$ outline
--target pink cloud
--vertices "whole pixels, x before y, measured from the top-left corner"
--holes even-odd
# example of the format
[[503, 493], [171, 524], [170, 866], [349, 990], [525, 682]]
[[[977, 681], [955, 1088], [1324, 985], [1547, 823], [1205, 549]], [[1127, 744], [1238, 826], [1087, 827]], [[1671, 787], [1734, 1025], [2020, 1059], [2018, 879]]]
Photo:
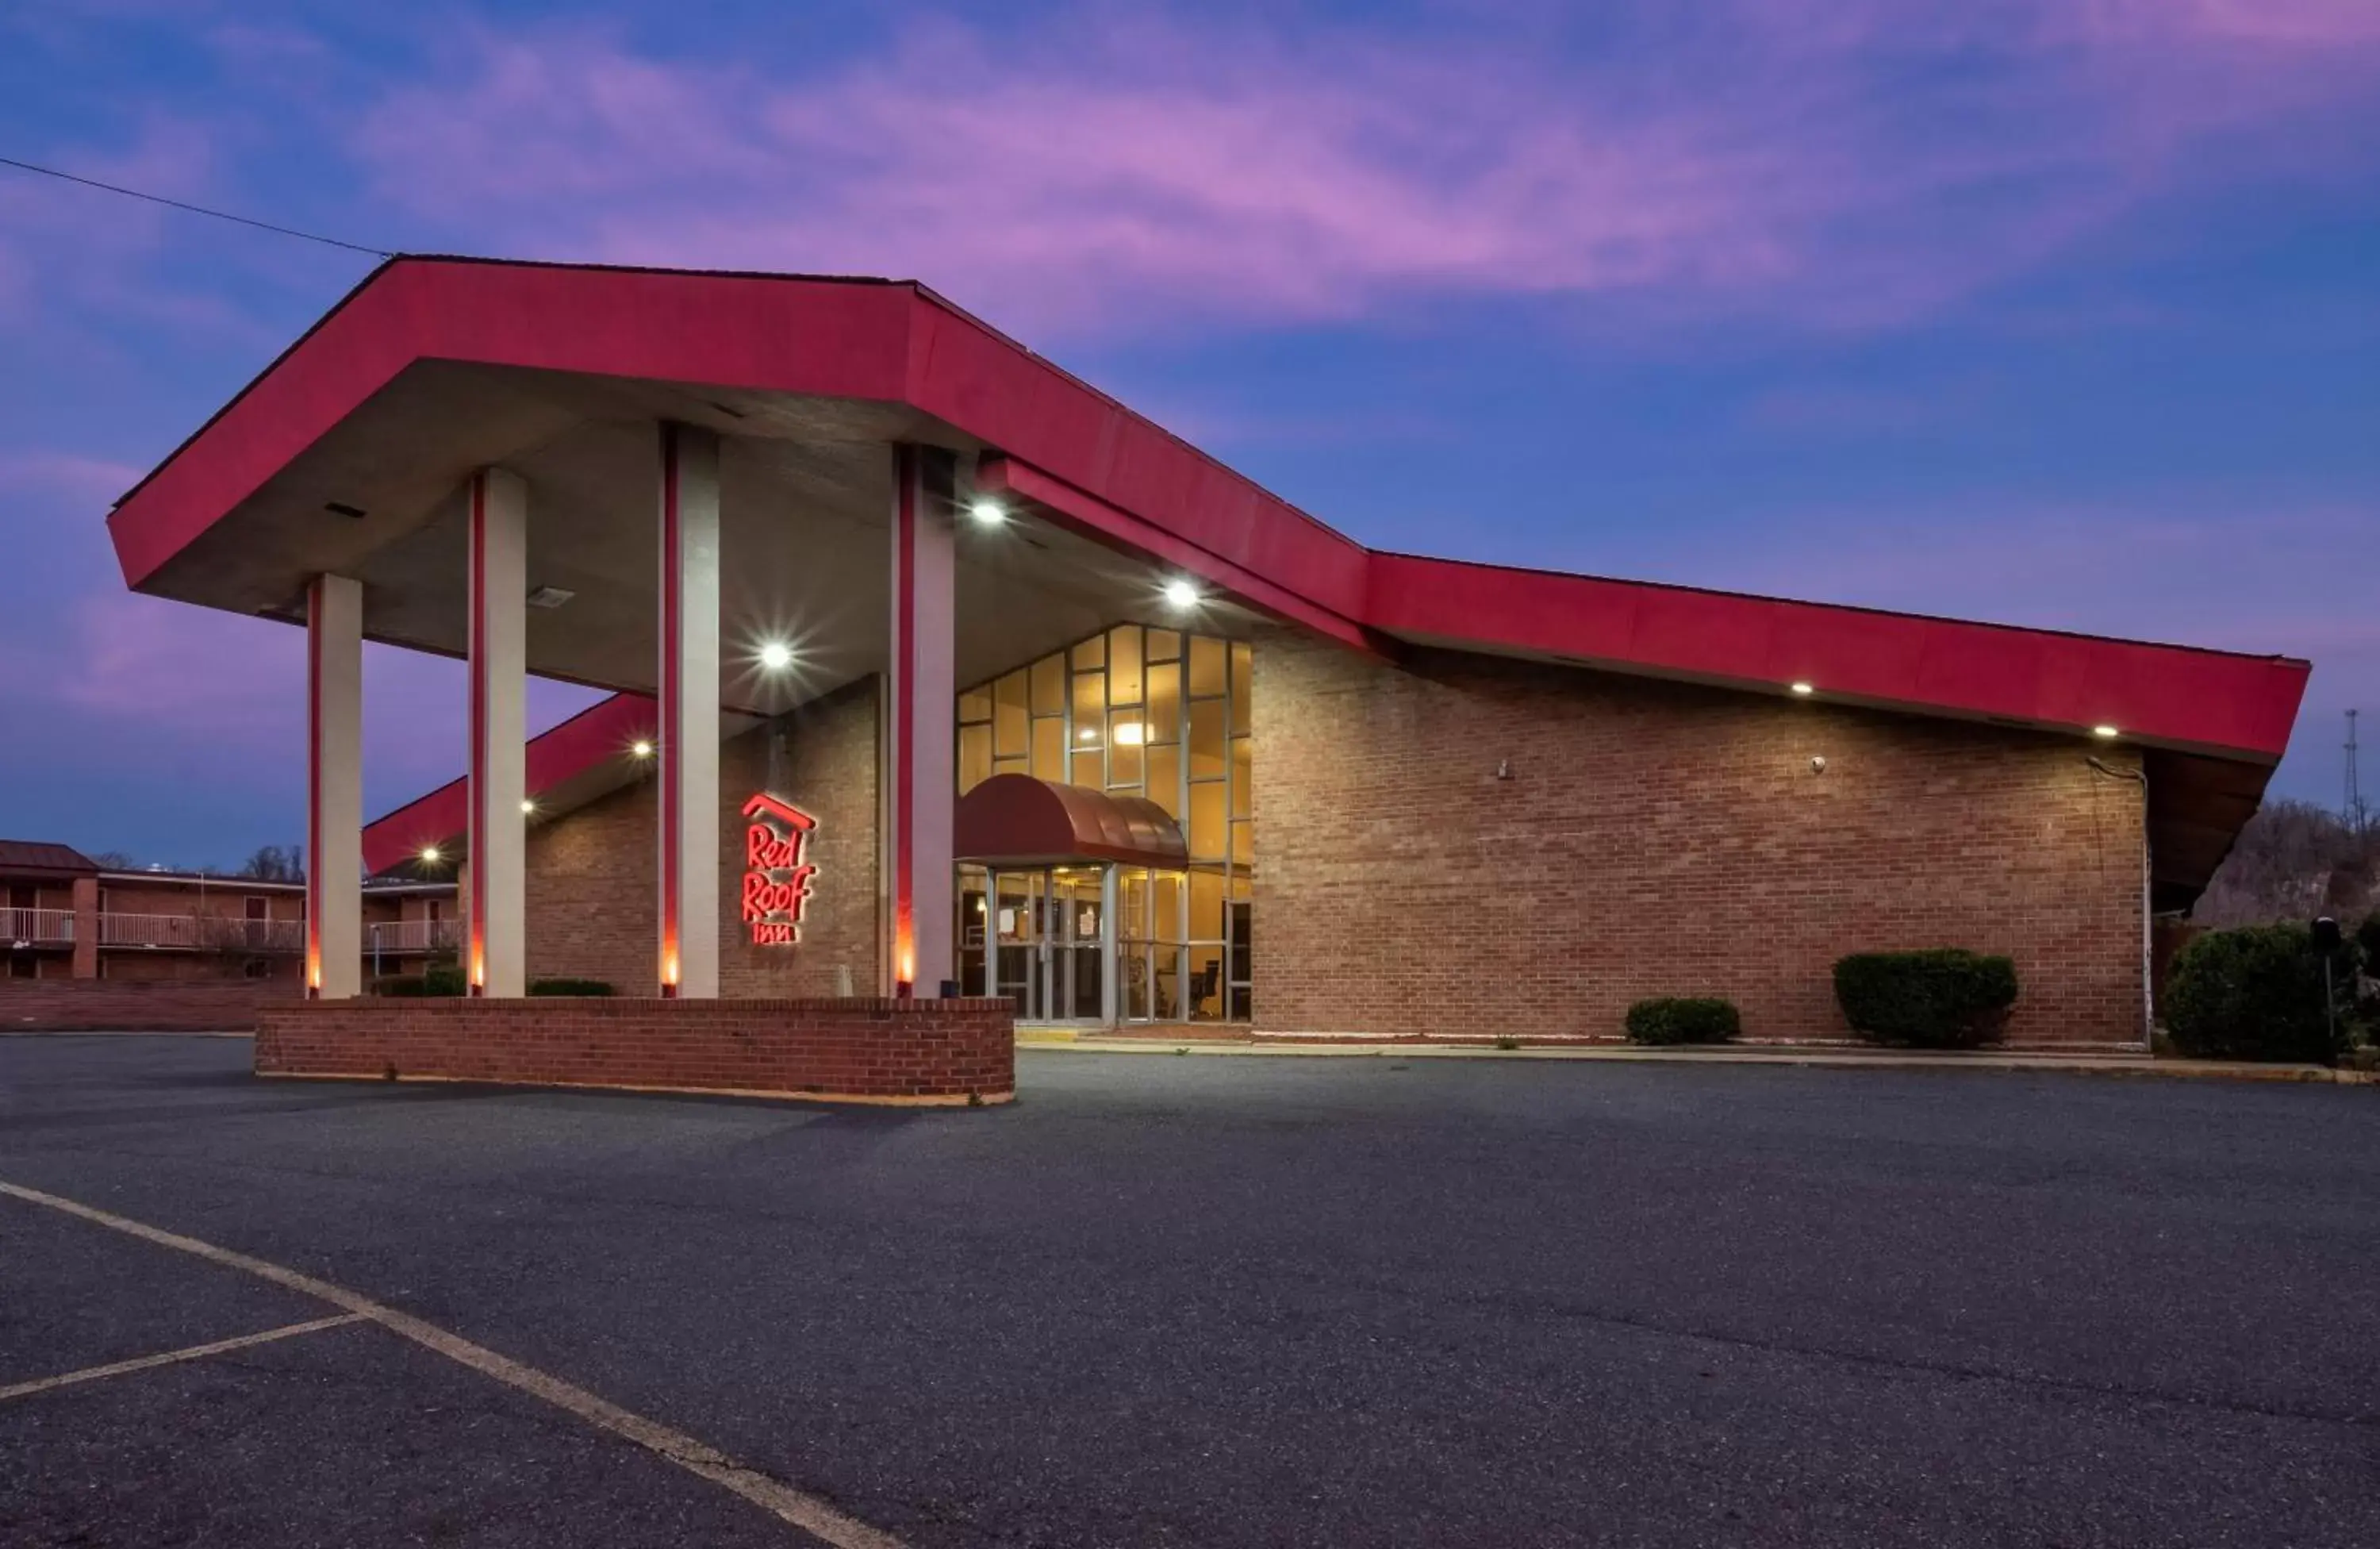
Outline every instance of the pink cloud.
[[[2380, 81], [2380, 30], [2349, 0], [1983, 0], [1956, 5], [1742, 0], [1690, 22], [1652, 7], [1633, 19], [1654, 43], [1557, 67], [1531, 49], [1095, 15], [984, 34], [947, 21], [913, 26], [892, 48], [792, 80], [725, 59], [661, 61], [587, 32], [477, 33], [431, 82], [397, 88], [363, 116], [356, 144], [383, 192], [431, 218], [496, 231], [512, 249], [620, 261], [917, 275], [1012, 327], [1141, 327], [1156, 315], [1295, 321], [1379, 313], [1415, 295], [1623, 296], [1648, 312], [1775, 312], [1820, 322], [1875, 323], [1932, 311], [2092, 238], [2145, 197], [2199, 174], [2184, 150], [2260, 130]], [[1891, 70], [1926, 60], [1986, 65], [1971, 82], [1922, 94], [1887, 89]]]

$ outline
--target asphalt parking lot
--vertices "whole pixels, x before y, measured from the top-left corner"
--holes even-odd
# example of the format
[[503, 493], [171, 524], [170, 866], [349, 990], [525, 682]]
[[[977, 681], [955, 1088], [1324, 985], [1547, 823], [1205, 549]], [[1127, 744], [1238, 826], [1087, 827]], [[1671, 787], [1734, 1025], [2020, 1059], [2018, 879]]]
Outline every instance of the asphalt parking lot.
[[[828, 1542], [978, 1544], [2339, 1544], [2380, 1543], [2380, 1093], [2369, 1089], [1794, 1068], [1031, 1054], [1013, 1108], [903, 1116], [704, 1099], [251, 1080], [240, 1040], [0, 1037], [0, 1543], [18, 1544], [750, 1544], [819, 1543], [786, 1513], [823, 1512]], [[733, 1465], [688, 1469], [635, 1426], [714, 1449]], [[133, 1232], [136, 1225], [250, 1258], [285, 1280]], [[277, 1337], [107, 1374], [108, 1367], [265, 1334]]]

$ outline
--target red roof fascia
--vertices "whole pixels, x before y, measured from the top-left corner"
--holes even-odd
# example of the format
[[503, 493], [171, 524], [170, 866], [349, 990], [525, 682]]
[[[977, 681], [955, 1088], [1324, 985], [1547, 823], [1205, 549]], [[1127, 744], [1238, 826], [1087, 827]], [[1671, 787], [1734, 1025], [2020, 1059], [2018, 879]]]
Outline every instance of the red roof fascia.
[[1382, 553], [1374, 555], [1366, 623], [1389, 633], [1463, 644], [1490, 641], [1500, 647], [1627, 668], [1771, 688], [1808, 681], [1828, 697], [2083, 730], [2112, 724], [2127, 737], [2273, 762], [2282, 755], [2311, 668], [2303, 662], [1783, 600]]
[[[602, 701], [527, 742], [525, 752], [525, 788], [534, 798], [610, 760], [627, 758], [635, 741], [654, 737], [655, 702], [647, 696], [620, 694]], [[370, 876], [416, 856], [427, 846], [447, 846], [468, 831], [467, 780], [458, 777], [366, 826], [362, 836], [364, 873]]]
[[383, 266], [126, 498], [109, 519], [121, 567], [135, 587], [417, 359], [439, 359], [912, 404], [1009, 455], [994, 475], [1080, 530], [1154, 554], [1278, 614], [1356, 646], [1378, 648], [1367, 629], [1491, 650], [1533, 651], [1620, 667], [1772, 686], [1805, 677], [1829, 693], [1910, 708], [2081, 727], [2112, 722], [2130, 735], [2262, 762], [2280, 756], [2310, 669], [2301, 663], [1369, 552], [913, 284], [406, 258]]
[[1009, 457], [983, 458], [977, 470], [976, 488], [983, 494], [1013, 495], [1038, 504], [1063, 525], [1112, 547], [1150, 555], [1164, 563], [1213, 582], [1283, 619], [1305, 626], [1358, 650], [1379, 655], [1382, 646], [1354, 620], [1309, 601], [1305, 593], [1236, 565], [1029, 465]]

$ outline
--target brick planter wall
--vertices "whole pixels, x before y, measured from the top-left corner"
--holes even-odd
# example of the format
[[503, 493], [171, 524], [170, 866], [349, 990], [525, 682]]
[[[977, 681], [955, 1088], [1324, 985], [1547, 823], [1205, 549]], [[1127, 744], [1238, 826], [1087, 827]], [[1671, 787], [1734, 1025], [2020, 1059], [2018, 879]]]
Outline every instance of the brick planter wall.
[[296, 977], [261, 981], [235, 980], [115, 979], [77, 980], [61, 977], [34, 980], [0, 979], [0, 1031], [83, 1031], [247, 1032], [255, 1027], [260, 1007], [295, 1003], [300, 988]]
[[924, 1104], [1006, 1102], [1014, 1094], [1014, 1009], [1007, 1000], [759, 999], [688, 1000], [547, 998], [515, 1000], [368, 1000], [290, 1003], [265, 1007], [258, 1018], [254, 1069], [264, 1076], [375, 1078], [760, 1093]]

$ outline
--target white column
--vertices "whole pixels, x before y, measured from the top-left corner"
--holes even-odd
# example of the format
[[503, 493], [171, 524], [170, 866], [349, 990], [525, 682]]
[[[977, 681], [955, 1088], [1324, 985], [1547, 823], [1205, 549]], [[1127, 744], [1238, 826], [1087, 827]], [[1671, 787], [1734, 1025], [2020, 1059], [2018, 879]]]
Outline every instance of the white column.
[[469, 754], [467, 784], [468, 826], [467, 970], [471, 994], [517, 998], [525, 994], [525, 726], [524, 723], [527, 488], [518, 475], [494, 468], [475, 472], [468, 483], [468, 603]]
[[889, 974], [896, 993], [937, 996], [941, 984], [953, 977], [953, 926], [954, 768], [954, 569], [952, 511], [953, 468], [949, 452], [902, 445], [893, 449], [892, 644], [888, 709], [890, 753], [887, 858], [892, 909]]
[[721, 805], [719, 785], [720, 625], [719, 441], [714, 433], [694, 427], [666, 423], [662, 427], [660, 653], [659, 688], [660, 980], [663, 995], [714, 999], [718, 994]]
[[318, 574], [308, 588], [308, 793], [306, 975], [310, 998], [351, 998], [360, 991], [361, 916], [361, 587], [352, 578]]

